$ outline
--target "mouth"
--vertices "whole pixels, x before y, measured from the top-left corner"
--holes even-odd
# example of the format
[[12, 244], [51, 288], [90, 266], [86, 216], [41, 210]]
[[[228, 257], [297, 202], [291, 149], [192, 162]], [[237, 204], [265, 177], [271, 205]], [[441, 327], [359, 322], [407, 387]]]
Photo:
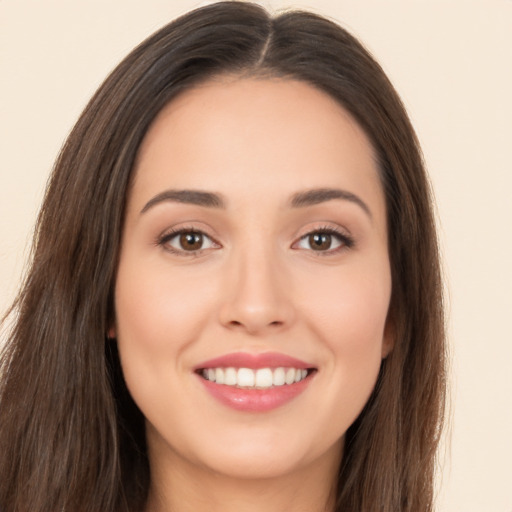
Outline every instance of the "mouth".
[[234, 353], [204, 362], [197, 366], [194, 371], [209, 394], [222, 403], [233, 409], [250, 412], [265, 412], [279, 407], [287, 403], [301, 394], [307, 389], [318, 369], [310, 364], [288, 356], [276, 353], [251, 354], [241, 353]]
[[315, 368], [308, 368], [280, 367], [274, 368], [268, 367], [256, 369], [240, 367], [242, 368], [229, 367], [225, 368], [221, 367], [209, 368], [203, 368], [196, 371], [203, 379], [216, 384], [230, 386], [242, 389], [266, 389], [284, 386], [288, 386], [302, 381], [314, 372]]

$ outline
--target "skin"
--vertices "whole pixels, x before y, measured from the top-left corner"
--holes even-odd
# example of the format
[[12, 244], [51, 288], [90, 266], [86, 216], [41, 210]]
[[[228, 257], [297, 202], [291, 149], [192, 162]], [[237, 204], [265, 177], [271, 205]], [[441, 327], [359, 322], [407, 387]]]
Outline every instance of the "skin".
[[[116, 324], [110, 335], [117, 336], [124, 375], [132, 396], [145, 415], [152, 480], [147, 511], [301, 511], [332, 510], [336, 476], [342, 455], [344, 434], [365, 405], [375, 385], [382, 359], [393, 347], [386, 322], [391, 290], [384, 197], [371, 144], [357, 123], [329, 96], [302, 82], [280, 79], [255, 79], [223, 77], [183, 93], [160, 113], [140, 147], [133, 185], [129, 195], [115, 292]], [[202, 361], [237, 351], [253, 353], [277, 352], [304, 360], [317, 369], [304, 392], [279, 408], [264, 412], [237, 411], [221, 403], [207, 393], [194, 369]], [[218, 208], [167, 200], [150, 202], [165, 190], [209, 191], [222, 197], [226, 207]], [[309, 189], [339, 188], [357, 197], [331, 199], [299, 207], [289, 204], [294, 195]], [[178, 228], [206, 233], [199, 250], [189, 251], [180, 245], [179, 235], [161, 244], [162, 236]], [[333, 235], [328, 250], [313, 248], [307, 235], [329, 228], [352, 240], [352, 245]]]

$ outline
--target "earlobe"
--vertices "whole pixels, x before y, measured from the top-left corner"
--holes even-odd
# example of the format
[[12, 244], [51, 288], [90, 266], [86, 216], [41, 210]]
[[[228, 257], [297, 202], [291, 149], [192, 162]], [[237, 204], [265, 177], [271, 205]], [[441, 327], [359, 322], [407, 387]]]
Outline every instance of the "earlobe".
[[116, 338], [117, 336], [116, 332], [115, 325], [113, 325], [108, 329], [107, 334], [107, 339], [112, 340]]
[[383, 342], [381, 355], [382, 359], [386, 359], [391, 352], [392, 352], [394, 345], [394, 340], [389, 342], [384, 339]]
[[382, 359], [387, 358], [394, 348], [396, 332], [394, 322], [389, 318], [388, 318], [385, 326], [382, 344], [382, 348], [381, 355]]

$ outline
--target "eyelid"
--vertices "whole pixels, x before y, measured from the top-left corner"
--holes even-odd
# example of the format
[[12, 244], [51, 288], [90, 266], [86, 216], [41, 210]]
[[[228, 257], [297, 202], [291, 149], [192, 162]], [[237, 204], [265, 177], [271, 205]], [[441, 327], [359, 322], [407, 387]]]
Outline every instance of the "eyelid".
[[[176, 226], [168, 229], [159, 235], [154, 244], [161, 247], [165, 250], [180, 256], [197, 256], [204, 252], [221, 248], [223, 245], [218, 242], [217, 238], [209, 233], [209, 229], [190, 224]], [[317, 256], [326, 256], [336, 254], [353, 247], [355, 243], [354, 239], [348, 230], [336, 225], [331, 225], [323, 224], [318, 226], [313, 226], [304, 231], [292, 244], [291, 248], [297, 250], [301, 250], [313, 253]], [[210, 241], [210, 247], [200, 248], [196, 250], [189, 250], [177, 248], [169, 244], [169, 241], [185, 233], [194, 233], [199, 234]], [[311, 248], [300, 247], [300, 244], [310, 236], [317, 233], [330, 235], [336, 238], [339, 243], [336, 247], [323, 250], [315, 250]]]
[[[222, 247], [215, 237], [208, 233], [208, 230], [191, 225], [186, 225], [184, 226], [174, 227], [165, 231], [156, 238], [156, 245], [171, 253], [181, 256], [197, 256], [204, 252], [214, 249]], [[210, 241], [211, 247], [202, 248], [188, 251], [184, 249], [176, 248], [169, 244], [170, 241], [179, 236], [187, 233], [192, 233], [199, 234]]]
[[[323, 225], [317, 227], [313, 227], [309, 229], [304, 233], [300, 235], [298, 239], [292, 244], [292, 249], [308, 251], [308, 252], [313, 253], [317, 256], [326, 256], [336, 254], [345, 250], [353, 248], [355, 244], [355, 241], [352, 235], [347, 230], [337, 226], [323, 224]], [[317, 250], [299, 247], [298, 245], [312, 235], [316, 233], [333, 235], [340, 243], [337, 247], [324, 250]]]

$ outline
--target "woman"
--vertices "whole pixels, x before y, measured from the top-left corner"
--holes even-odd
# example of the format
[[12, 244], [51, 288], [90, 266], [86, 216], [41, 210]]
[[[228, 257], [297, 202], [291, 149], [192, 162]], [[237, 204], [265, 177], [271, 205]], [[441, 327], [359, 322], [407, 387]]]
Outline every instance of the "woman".
[[416, 138], [400, 101], [383, 72], [361, 44], [334, 23], [312, 14], [291, 12], [272, 18], [261, 8], [250, 3], [225, 2], [198, 9], [168, 25], [140, 45], [114, 70], [85, 109], [58, 158], [38, 221], [31, 269], [14, 307], [17, 319], [2, 357], [3, 376], [0, 399], [0, 509], [10, 511], [128, 511], [193, 510], [432, 511], [435, 454], [443, 415], [444, 379], [444, 339], [439, 264], [429, 188]]

